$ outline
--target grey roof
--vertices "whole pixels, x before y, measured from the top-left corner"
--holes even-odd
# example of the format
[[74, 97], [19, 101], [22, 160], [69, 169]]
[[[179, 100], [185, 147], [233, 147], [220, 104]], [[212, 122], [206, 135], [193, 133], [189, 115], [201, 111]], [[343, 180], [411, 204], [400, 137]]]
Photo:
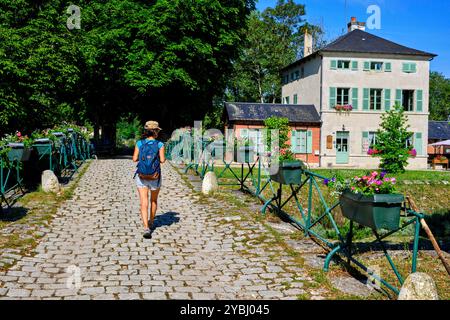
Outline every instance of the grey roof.
[[450, 139], [450, 125], [448, 121], [429, 121], [428, 132], [428, 139], [445, 140], [446, 140]]
[[254, 121], [260, 122], [272, 116], [284, 117], [288, 118], [291, 123], [321, 123], [320, 117], [314, 105], [304, 105], [282, 104], [251, 103], [232, 102], [225, 102], [225, 107], [227, 114], [228, 120], [233, 122], [240, 121]]
[[340, 37], [323, 48], [315, 52], [311, 55], [297, 61], [282, 69], [284, 70], [322, 52], [338, 52], [361, 53], [395, 54], [401, 55], [422, 56], [430, 58], [436, 57], [436, 54], [426, 52], [407, 47], [382, 38], [361, 30], [356, 29]]

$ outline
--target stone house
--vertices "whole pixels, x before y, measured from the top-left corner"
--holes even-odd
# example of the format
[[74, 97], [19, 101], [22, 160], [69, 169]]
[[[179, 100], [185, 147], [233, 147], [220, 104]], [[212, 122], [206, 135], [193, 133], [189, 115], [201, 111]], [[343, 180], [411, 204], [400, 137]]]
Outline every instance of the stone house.
[[305, 53], [303, 58], [284, 68], [281, 72], [283, 81], [282, 92], [282, 100], [284, 104], [315, 105], [322, 122], [319, 152], [319, 165], [323, 167], [342, 166], [340, 167], [373, 168], [378, 167], [379, 159], [368, 156], [367, 151], [376, 140], [376, 132], [381, 121], [381, 115], [398, 103], [405, 109], [409, 119], [410, 130], [414, 133], [413, 138], [405, 143], [413, 145], [417, 152], [417, 156], [409, 160], [408, 169], [427, 169], [429, 78], [430, 62], [436, 55], [404, 46], [365, 32], [364, 24], [353, 19], [348, 25], [348, 33], [316, 52], [312, 52], [312, 41], [309, 35], [305, 35]]

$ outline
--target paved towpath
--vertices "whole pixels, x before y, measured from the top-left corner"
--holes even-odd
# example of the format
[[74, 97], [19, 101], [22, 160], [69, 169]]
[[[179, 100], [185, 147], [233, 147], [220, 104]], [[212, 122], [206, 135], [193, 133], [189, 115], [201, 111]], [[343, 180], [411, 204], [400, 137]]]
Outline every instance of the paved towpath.
[[142, 228], [139, 215], [138, 196], [132, 178], [134, 164], [128, 159], [95, 160], [81, 179], [72, 199], [65, 202], [59, 209], [47, 233], [36, 248], [34, 257], [23, 257], [9, 270], [0, 274], [0, 298], [13, 299], [237, 299], [293, 299], [306, 294], [311, 298], [320, 299], [326, 289], [307, 285], [311, 281], [306, 272], [274, 239], [262, 224], [252, 219], [240, 220], [238, 208], [219, 202], [215, 206], [198, 201], [198, 196], [189, 188], [175, 169], [168, 164], [163, 167], [163, 184], [153, 240], [142, 239]]

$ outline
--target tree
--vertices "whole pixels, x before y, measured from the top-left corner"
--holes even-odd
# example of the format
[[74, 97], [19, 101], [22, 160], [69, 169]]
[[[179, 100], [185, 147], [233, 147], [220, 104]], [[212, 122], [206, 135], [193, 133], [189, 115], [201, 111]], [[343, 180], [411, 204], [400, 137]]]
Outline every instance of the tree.
[[430, 120], [441, 121], [445, 121], [449, 119], [450, 113], [450, 79], [446, 78], [443, 74], [436, 72], [430, 72], [430, 97], [429, 102], [430, 116]]
[[81, 0], [76, 3], [81, 9], [81, 30], [68, 30], [66, 24], [68, 3], [62, 0], [16, 1], [0, 0], [0, 134], [18, 129], [26, 131], [67, 120], [88, 121], [108, 128], [110, 138], [115, 139], [115, 125], [122, 115], [131, 112], [139, 115], [141, 119], [156, 118], [167, 129], [200, 119], [212, 106], [214, 97], [222, 94], [232, 69], [232, 61], [236, 60], [239, 53], [238, 48], [245, 35], [246, 22], [254, 4], [254, 0], [163, 0], [153, 1], [131, 0]]
[[248, 27], [240, 56], [234, 63], [234, 71], [227, 90], [227, 99], [236, 101], [259, 102], [274, 102], [279, 101], [281, 94], [281, 81], [280, 70], [302, 56], [303, 36], [306, 29], [318, 39], [321, 32], [320, 28], [304, 22], [305, 9], [304, 5], [297, 4], [292, 0], [279, 0], [274, 8], [268, 8], [261, 13], [256, 11], [252, 13], [248, 22]]
[[407, 144], [407, 141], [412, 138], [413, 132], [408, 131], [409, 125], [407, 124], [408, 118], [401, 105], [396, 104], [391, 110], [382, 115], [382, 121], [376, 135], [376, 141], [373, 147], [377, 152], [374, 156], [381, 158], [380, 164], [380, 168], [390, 173], [395, 173], [404, 172], [408, 163], [408, 159], [413, 148], [412, 146]]

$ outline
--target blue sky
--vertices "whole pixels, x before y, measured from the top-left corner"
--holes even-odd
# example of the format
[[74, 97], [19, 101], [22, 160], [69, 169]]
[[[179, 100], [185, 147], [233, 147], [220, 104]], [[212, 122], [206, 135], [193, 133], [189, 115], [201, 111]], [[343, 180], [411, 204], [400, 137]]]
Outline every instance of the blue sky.
[[[450, 79], [450, 0], [294, 0], [298, 3], [305, 4], [306, 8], [306, 19], [311, 23], [322, 25], [326, 33], [326, 40], [332, 40], [346, 32], [346, 25], [349, 21], [351, 16], [357, 17], [359, 21], [365, 22], [371, 15], [366, 12], [369, 5], [378, 5], [381, 10], [381, 29], [365, 30], [371, 33], [406, 46], [433, 53], [439, 54], [431, 63], [431, 70], [443, 73], [446, 77]], [[268, 6], [272, 7], [276, 5], [277, 0], [258, 0], [257, 9], [262, 10]]]

